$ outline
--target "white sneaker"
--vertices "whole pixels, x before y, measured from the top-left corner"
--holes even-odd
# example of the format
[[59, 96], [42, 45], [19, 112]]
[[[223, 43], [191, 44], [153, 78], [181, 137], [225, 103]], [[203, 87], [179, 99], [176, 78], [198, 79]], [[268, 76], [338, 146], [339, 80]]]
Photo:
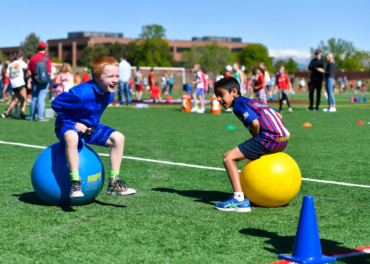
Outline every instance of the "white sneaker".
[[329, 108], [324, 108], [323, 111], [326, 112], [330, 111]]
[[330, 107], [329, 112], [336, 112], [336, 108], [331, 108]]
[[289, 113], [293, 112], [292, 108], [288, 108], [288, 112], [291, 112]]
[[205, 113], [205, 110], [201, 109], [199, 109], [195, 112], [198, 113]]
[[233, 112], [233, 109], [229, 108], [224, 111], [228, 112]]
[[193, 107], [191, 110], [191, 112], [196, 112], [200, 109], [197, 107]]

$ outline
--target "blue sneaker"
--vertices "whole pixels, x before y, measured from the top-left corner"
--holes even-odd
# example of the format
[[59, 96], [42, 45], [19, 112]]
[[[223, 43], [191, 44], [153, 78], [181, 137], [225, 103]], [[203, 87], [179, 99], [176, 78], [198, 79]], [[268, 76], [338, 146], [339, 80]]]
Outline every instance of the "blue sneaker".
[[251, 211], [249, 199], [245, 198], [244, 201], [240, 202], [232, 197], [230, 197], [232, 198], [224, 202], [215, 203], [216, 209], [224, 211], [228, 211], [245, 212], [249, 212]]

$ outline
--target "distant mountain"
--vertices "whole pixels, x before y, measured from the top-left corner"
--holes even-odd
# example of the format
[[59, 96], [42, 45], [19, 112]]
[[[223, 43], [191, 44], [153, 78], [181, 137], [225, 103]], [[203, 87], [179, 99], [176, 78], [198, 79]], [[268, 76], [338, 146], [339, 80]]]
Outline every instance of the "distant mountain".
[[274, 63], [278, 60], [285, 60], [291, 58], [293, 58], [297, 63], [299, 69], [302, 70], [307, 70], [307, 68], [311, 60], [311, 55], [309, 51], [288, 50], [269, 50], [269, 55], [270, 57], [274, 57]]

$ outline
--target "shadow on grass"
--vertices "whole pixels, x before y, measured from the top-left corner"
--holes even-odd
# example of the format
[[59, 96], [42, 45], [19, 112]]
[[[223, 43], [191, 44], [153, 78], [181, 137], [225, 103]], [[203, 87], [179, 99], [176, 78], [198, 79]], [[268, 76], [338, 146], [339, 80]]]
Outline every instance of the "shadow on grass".
[[[267, 244], [272, 245], [273, 248], [268, 247], [264, 247], [265, 250], [277, 255], [286, 253], [291, 254], [292, 253], [295, 237], [296, 236], [281, 236], [276, 233], [263, 230], [259, 229], [251, 229], [243, 229], [239, 231], [239, 233], [255, 237], [264, 237], [268, 239], [264, 242]], [[322, 252], [327, 254], [342, 251], [351, 250], [351, 249], [340, 245], [343, 243], [337, 241], [324, 239], [320, 239], [321, 242]], [[340, 261], [344, 263], [360, 263], [355, 261], [355, 259], [351, 258], [350, 259], [346, 258], [341, 258]], [[361, 256], [361, 261], [364, 261], [364, 256]], [[365, 258], [368, 259], [368, 257]]]
[[196, 198], [195, 202], [202, 202], [202, 203], [214, 205], [216, 203], [214, 202], [224, 201], [230, 198], [231, 193], [227, 193], [218, 191], [212, 191], [192, 190], [179, 190], [167, 188], [154, 188], [151, 190], [156, 191], [171, 193], [175, 193], [179, 195], [187, 197]]
[[[19, 194], [14, 194], [11, 196], [18, 197], [19, 197], [18, 200], [25, 203], [33, 205], [44, 206], [52, 206], [54, 205], [49, 205], [45, 203], [37, 196], [35, 192], [25, 192], [27, 193]], [[118, 208], [124, 208], [127, 206], [108, 203], [103, 202], [95, 199], [94, 203], [104, 206], [110, 206]], [[59, 207], [65, 212], [73, 212], [77, 211], [73, 208], [76, 207], [80, 207], [78, 206], [62, 206], [64, 207]]]

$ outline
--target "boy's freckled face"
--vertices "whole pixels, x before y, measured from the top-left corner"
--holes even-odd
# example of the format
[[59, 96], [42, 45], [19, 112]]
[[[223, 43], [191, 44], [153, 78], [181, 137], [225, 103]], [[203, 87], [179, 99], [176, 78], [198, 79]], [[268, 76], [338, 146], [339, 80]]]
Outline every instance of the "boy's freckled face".
[[216, 91], [215, 90], [215, 94], [219, 103], [226, 109], [230, 108], [232, 106], [234, 99], [235, 96], [233, 95], [234, 91], [234, 89], [231, 93], [227, 90], [221, 87], [218, 87]]
[[116, 87], [119, 82], [119, 68], [118, 66], [108, 65], [104, 67], [104, 70], [102, 74], [100, 80], [99, 78], [99, 83], [98, 87], [100, 88], [103, 93], [107, 93], [107, 92], [111, 93], [115, 92]]

